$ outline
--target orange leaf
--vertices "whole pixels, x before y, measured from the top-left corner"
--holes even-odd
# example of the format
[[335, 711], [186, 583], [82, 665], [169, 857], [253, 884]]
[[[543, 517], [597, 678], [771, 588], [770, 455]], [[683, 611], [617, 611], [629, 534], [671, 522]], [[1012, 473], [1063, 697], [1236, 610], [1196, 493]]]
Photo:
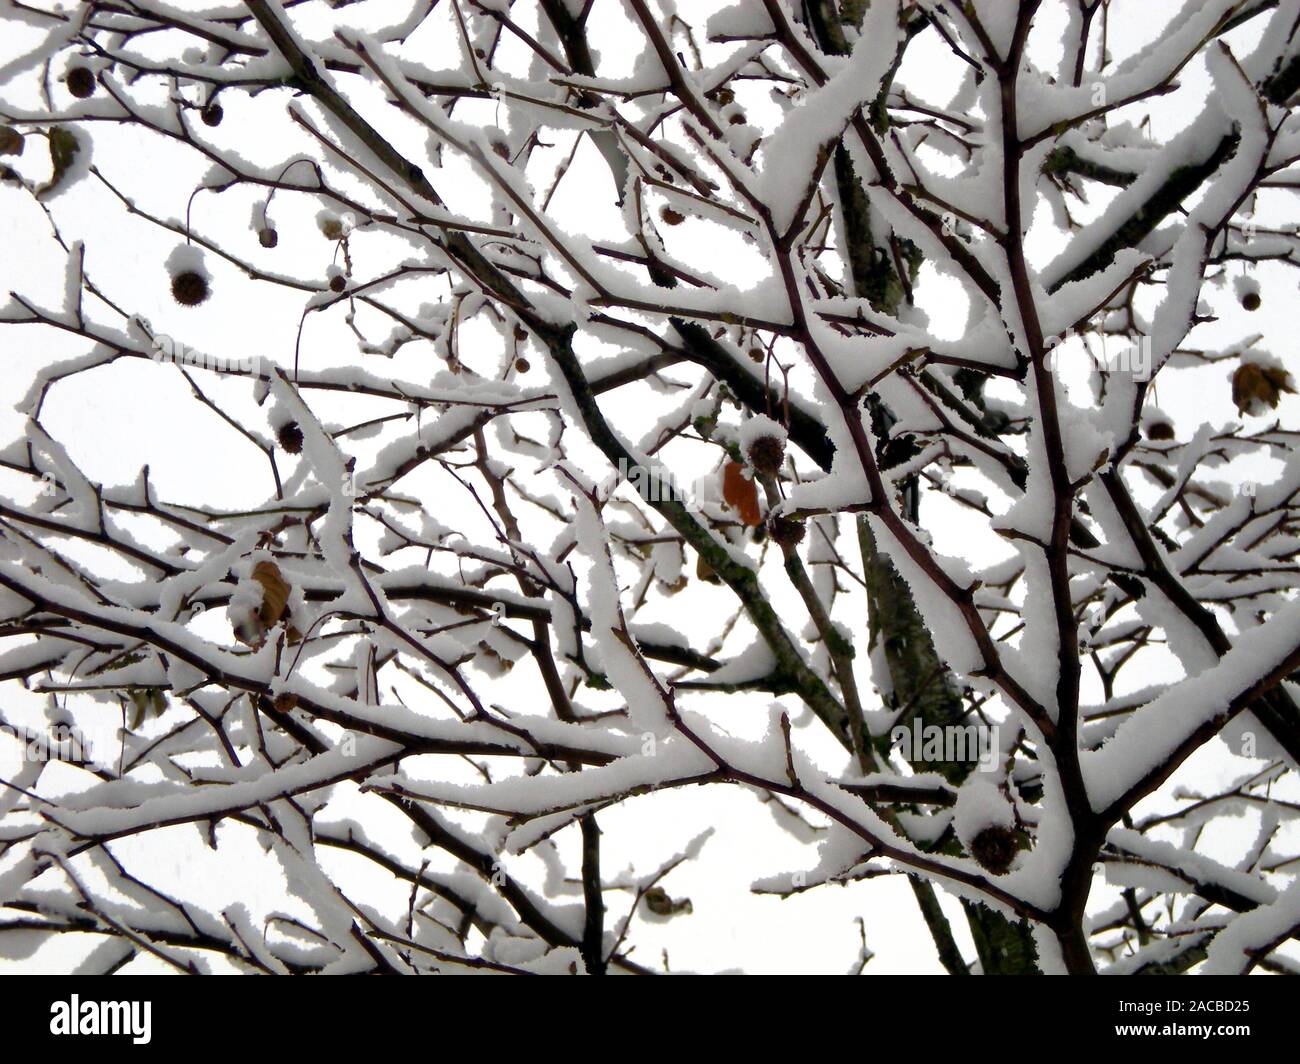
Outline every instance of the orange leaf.
[[735, 462], [727, 462], [723, 472], [723, 497], [726, 503], [736, 510], [742, 523], [751, 527], [757, 527], [761, 522], [761, 518], [755, 481], [744, 476], [744, 466]]

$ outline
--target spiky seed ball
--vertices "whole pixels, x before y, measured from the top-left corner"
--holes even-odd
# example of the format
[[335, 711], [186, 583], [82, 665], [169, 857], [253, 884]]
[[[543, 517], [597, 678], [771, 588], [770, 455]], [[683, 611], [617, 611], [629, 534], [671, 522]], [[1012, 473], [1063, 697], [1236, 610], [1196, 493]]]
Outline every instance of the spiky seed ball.
[[331, 240], [339, 240], [343, 235], [343, 225], [340, 219], [327, 213], [323, 213], [318, 218], [318, 224], [322, 235]]
[[87, 67], [81, 66], [75, 66], [68, 70], [66, 77], [66, 84], [69, 91], [75, 98], [84, 99], [89, 97], [95, 92], [96, 82], [93, 72]]
[[172, 280], [172, 293], [178, 304], [191, 307], [201, 305], [208, 297], [210, 292], [207, 280], [201, 273], [193, 270], [186, 270], [175, 275]]
[[1258, 310], [1261, 305], [1262, 301], [1260, 294], [1256, 291], [1248, 291], [1241, 296], [1241, 304], [1244, 309], [1251, 312]]
[[757, 347], [753, 347], [748, 350], [748, 355], [751, 360], [756, 363], [761, 363], [765, 360], [766, 354], [763, 349]]
[[275, 229], [268, 226], [259, 230], [259, 240], [262, 247], [267, 248], [275, 248], [278, 244], [278, 234]]
[[203, 121], [207, 126], [212, 127], [218, 126], [221, 122], [224, 116], [224, 110], [220, 103], [212, 102], [202, 109], [201, 116]]
[[1167, 421], [1159, 420], [1153, 420], [1146, 428], [1147, 437], [1151, 440], [1156, 441], [1162, 441], [1174, 439], [1175, 434], [1173, 425]]
[[278, 431], [277, 436], [280, 445], [287, 453], [296, 455], [301, 453], [304, 441], [303, 432], [297, 423], [292, 421], [283, 425]]
[[747, 457], [750, 464], [756, 472], [763, 476], [775, 476], [781, 468], [785, 451], [784, 442], [775, 436], [759, 435], [750, 443]]
[[769, 522], [769, 530], [772, 540], [784, 548], [796, 548], [805, 536], [804, 522], [788, 517], [779, 515], [772, 518]]
[[331, 290], [336, 293], [340, 293], [345, 290], [347, 282], [344, 274], [336, 274], [329, 279], [329, 286]]
[[670, 207], [666, 206], [660, 210], [660, 216], [664, 223], [673, 226], [682, 224], [685, 220], [685, 216], [678, 211]]
[[515, 361], [515, 368], [516, 372], [523, 374], [528, 372], [530, 368], [530, 364], [526, 358], [520, 357]]
[[976, 861], [986, 870], [995, 875], [1005, 874], [1010, 868], [1018, 848], [1016, 834], [1009, 828], [995, 825], [984, 828], [976, 835], [971, 844], [971, 852]]

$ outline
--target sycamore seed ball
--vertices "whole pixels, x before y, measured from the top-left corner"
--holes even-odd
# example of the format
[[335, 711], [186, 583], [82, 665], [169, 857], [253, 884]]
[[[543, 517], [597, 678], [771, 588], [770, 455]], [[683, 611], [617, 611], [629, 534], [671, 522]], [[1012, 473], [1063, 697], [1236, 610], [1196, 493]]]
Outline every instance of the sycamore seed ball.
[[73, 96], [82, 99], [88, 98], [94, 93], [96, 86], [95, 78], [92, 72], [88, 67], [76, 66], [70, 69], [66, 76], [66, 84], [69, 91]]
[[303, 432], [297, 422], [288, 422], [279, 429], [277, 436], [280, 445], [287, 453], [295, 455], [301, 453], [304, 440]]
[[747, 456], [750, 464], [761, 476], [774, 476], [779, 472], [784, 458], [785, 449], [783, 441], [772, 435], [762, 435], [754, 439], [750, 444]]
[[769, 533], [774, 542], [784, 548], [796, 548], [805, 536], [804, 522], [792, 518], [779, 515], [769, 521]]
[[175, 274], [172, 281], [172, 294], [178, 304], [191, 307], [201, 305], [208, 297], [210, 292], [207, 280], [202, 274], [191, 269]]
[[1018, 848], [1016, 836], [1011, 829], [1000, 826], [991, 826], [985, 828], [976, 835], [971, 845], [972, 855], [983, 868], [995, 875], [1005, 874], [1010, 868]]

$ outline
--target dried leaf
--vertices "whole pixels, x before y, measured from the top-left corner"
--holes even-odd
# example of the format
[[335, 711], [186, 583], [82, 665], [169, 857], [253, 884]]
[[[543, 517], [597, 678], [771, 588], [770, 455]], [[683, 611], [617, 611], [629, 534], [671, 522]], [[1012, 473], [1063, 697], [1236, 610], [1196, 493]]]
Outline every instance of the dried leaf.
[[694, 911], [690, 898], [674, 899], [661, 887], [655, 886], [645, 892], [643, 899], [648, 910], [657, 916], [670, 917], [681, 914], [688, 914]]
[[702, 555], [697, 557], [696, 574], [698, 578], [707, 582], [715, 584], [720, 584], [721, 580], [713, 569]]
[[25, 144], [24, 136], [9, 126], [0, 127], [0, 155], [22, 155]]
[[276, 564], [269, 561], [261, 561], [255, 567], [251, 576], [263, 587], [262, 605], [259, 610], [259, 617], [265, 626], [270, 627], [279, 621], [284, 615], [290, 588], [283, 578]]
[[[245, 645], [255, 648], [260, 647], [265, 640], [267, 630], [285, 618], [290, 587], [273, 561], [261, 561], [253, 568], [252, 577], [262, 588], [262, 600], [257, 612], [236, 622], [233, 627], [235, 637]], [[288, 624], [287, 635], [291, 645], [301, 640], [301, 635], [294, 626]]]
[[1232, 398], [1240, 413], [1262, 414], [1265, 409], [1276, 409], [1282, 392], [1295, 394], [1294, 383], [1289, 373], [1281, 367], [1263, 365], [1253, 362], [1245, 362], [1240, 365], [1232, 376]]
[[739, 519], [747, 526], [756, 528], [761, 522], [756, 483], [744, 475], [744, 466], [735, 462], [727, 462], [723, 472], [723, 497], [726, 503], [738, 512]]
[[37, 195], [43, 197], [57, 190], [66, 178], [82, 149], [82, 144], [71, 130], [60, 126], [50, 130], [48, 136], [52, 169], [51, 178], [37, 190]]
[[233, 632], [237, 640], [247, 646], [254, 648], [259, 648], [265, 640], [265, 628], [257, 614], [252, 614], [233, 623]]
[[132, 704], [132, 711], [129, 726], [132, 731], [138, 730], [145, 720], [162, 714], [167, 709], [167, 701], [165, 696], [159, 688], [147, 687], [149, 688], [132, 688], [127, 691]]

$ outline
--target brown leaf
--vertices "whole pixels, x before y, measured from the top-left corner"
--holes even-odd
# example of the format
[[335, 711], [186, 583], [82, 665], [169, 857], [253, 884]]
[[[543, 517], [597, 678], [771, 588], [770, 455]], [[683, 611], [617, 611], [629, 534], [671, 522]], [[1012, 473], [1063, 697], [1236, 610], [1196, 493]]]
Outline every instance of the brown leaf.
[[269, 628], [280, 620], [284, 615], [290, 588], [283, 578], [277, 566], [272, 561], [261, 561], [255, 567], [251, 576], [263, 587], [263, 600], [258, 613], [262, 623]]
[[761, 522], [756, 483], [744, 475], [744, 467], [739, 463], [729, 461], [724, 467], [723, 476], [723, 497], [726, 503], [738, 512], [739, 519], [747, 526], [756, 528]]
[[167, 699], [160, 689], [151, 687], [131, 687], [127, 692], [133, 707], [129, 726], [131, 730], [138, 730], [146, 720], [162, 714], [167, 709]]
[[64, 182], [83, 148], [82, 143], [72, 131], [64, 127], [54, 127], [48, 134], [52, 170], [50, 179], [37, 189], [36, 196], [43, 197], [57, 190]]
[[698, 578], [707, 582], [715, 584], [720, 584], [721, 580], [713, 569], [702, 555], [697, 557], [696, 574]]
[[694, 910], [690, 898], [674, 899], [661, 887], [655, 886], [645, 892], [643, 899], [648, 910], [655, 915], [663, 917], [669, 917], [684, 913], [689, 914]]
[[1263, 365], [1253, 362], [1243, 362], [1232, 376], [1232, 398], [1240, 413], [1262, 414], [1265, 409], [1276, 409], [1282, 392], [1295, 394], [1295, 386], [1289, 373], [1281, 367]]

